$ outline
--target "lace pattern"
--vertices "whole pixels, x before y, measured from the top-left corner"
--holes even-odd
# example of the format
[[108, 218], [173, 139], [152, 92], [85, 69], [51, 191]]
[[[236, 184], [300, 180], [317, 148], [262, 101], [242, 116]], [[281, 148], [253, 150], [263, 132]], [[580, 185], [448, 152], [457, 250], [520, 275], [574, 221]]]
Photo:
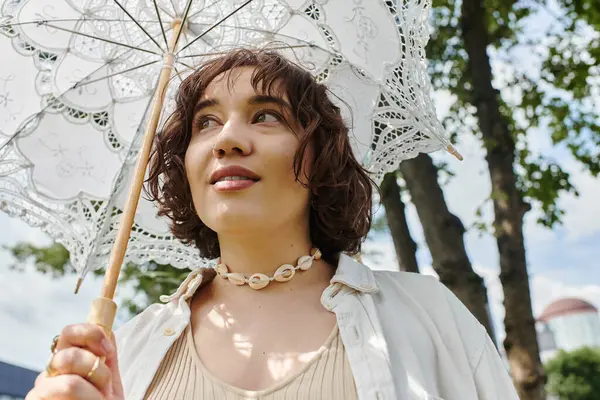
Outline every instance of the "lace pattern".
[[[159, 128], [174, 108], [174, 98], [179, 82], [204, 60], [239, 46], [277, 49], [294, 62], [309, 70], [317, 79], [327, 85], [351, 129], [350, 133], [355, 155], [380, 181], [385, 173], [396, 169], [402, 160], [447, 147], [444, 132], [435, 115], [425, 63], [424, 48], [429, 38], [427, 17], [431, 1], [411, 0], [394, 2], [390, 0], [254, 0], [196, 0], [130, 0], [121, 2], [127, 13], [114, 2], [105, 0], [5, 0], [0, 10], [0, 50], [11, 62], [0, 65], [0, 209], [44, 230], [70, 251], [72, 264], [82, 275], [107, 263], [125, 201], [128, 184], [147, 119], [168, 38], [172, 33], [171, 23], [176, 17], [188, 16], [180, 38], [174, 73], [169, 86]], [[192, 269], [209, 262], [200, 258], [197, 251], [176, 241], [168, 231], [167, 221], [157, 218], [154, 204], [141, 198], [125, 261], [141, 263], [151, 260]]]

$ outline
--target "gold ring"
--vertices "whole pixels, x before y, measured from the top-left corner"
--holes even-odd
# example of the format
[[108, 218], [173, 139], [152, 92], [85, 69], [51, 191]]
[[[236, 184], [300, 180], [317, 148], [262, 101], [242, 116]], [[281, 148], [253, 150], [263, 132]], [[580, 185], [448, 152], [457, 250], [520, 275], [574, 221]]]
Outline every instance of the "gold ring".
[[57, 375], [58, 373], [58, 371], [51, 365], [54, 357], [55, 353], [52, 353], [46, 365], [45, 371], [49, 378]]
[[57, 350], [56, 348], [59, 340], [60, 335], [56, 335], [53, 339], [50, 348], [50, 350], [52, 354], [56, 354]]
[[91, 369], [87, 374], [87, 378], [88, 380], [92, 378], [93, 374], [95, 373], [98, 368], [100, 364], [101, 357], [98, 356], [95, 361]]

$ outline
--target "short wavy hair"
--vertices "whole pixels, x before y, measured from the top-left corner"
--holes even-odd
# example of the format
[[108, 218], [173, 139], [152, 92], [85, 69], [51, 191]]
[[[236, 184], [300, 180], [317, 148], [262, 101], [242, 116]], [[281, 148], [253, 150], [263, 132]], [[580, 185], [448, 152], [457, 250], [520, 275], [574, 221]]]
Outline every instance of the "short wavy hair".
[[[287, 96], [303, 132], [297, 133], [300, 143], [293, 166], [296, 179], [311, 191], [310, 214], [310, 234], [313, 245], [320, 249], [326, 262], [336, 265], [340, 252], [345, 252], [351, 255], [358, 253], [372, 223], [372, 195], [374, 184], [368, 173], [355, 158], [349, 140], [348, 129], [343, 120], [339, 107], [335, 106], [328, 96], [326, 86], [316, 82], [310, 73], [290, 62], [277, 52], [264, 50], [237, 49], [209, 61], [199, 67], [181, 83], [176, 98], [176, 106], [161, 132], [157, 134], [150, 160], [150, 167], [146, 190], [151, 200], [158, 204], [158, 215], [171, 219], [170, 228], [173, 235], [185, 244], [195, 245], [199, 250], [201, 256], [211, 259], [220, 256], [217, 234], [203, 223], [195, 209], [184, 165], [184, 157], [190, 141], [193, 123], [194, 109], [210, 82], [221, 74], [239, 67], [255, 67], [250, 82], [258, 93], [271, 94], [276, 91]], [[309, 175], [304, 175], [307, 180], [300, 180], [305, 152], [309, 144], [313, 145], [314, 153]]]

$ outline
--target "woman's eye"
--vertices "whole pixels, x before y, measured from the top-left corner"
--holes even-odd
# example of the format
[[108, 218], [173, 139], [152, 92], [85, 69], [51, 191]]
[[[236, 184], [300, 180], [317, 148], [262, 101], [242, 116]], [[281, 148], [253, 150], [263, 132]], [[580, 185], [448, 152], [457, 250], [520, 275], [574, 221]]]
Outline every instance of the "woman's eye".
[[260, 123], [279, 122], [280, 118], [278, 114], [270, 112], [260, 112], [255, 115], [253, 123]]
[[202, 130], [212, 128], [216, 126], [217, 124], [217, 122], [213, 119], [207, 118], [203, 118], [205, 119], [201, 119], [198, 124], [199, 129]]

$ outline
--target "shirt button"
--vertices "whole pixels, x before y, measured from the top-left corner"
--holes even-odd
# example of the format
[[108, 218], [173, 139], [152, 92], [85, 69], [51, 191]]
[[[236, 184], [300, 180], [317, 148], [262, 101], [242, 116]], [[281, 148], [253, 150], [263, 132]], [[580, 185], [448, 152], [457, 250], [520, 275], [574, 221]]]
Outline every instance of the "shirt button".
[[353, 326], [353, 329], [356, 340], [360, 340], [360, 333], [357, 327], [355, 326]]
[[166, 328], [163, 330], [163, 334], [166, 336], [171, 336], [175, 334], [176, 333], [174, 329], [170, 328]]

